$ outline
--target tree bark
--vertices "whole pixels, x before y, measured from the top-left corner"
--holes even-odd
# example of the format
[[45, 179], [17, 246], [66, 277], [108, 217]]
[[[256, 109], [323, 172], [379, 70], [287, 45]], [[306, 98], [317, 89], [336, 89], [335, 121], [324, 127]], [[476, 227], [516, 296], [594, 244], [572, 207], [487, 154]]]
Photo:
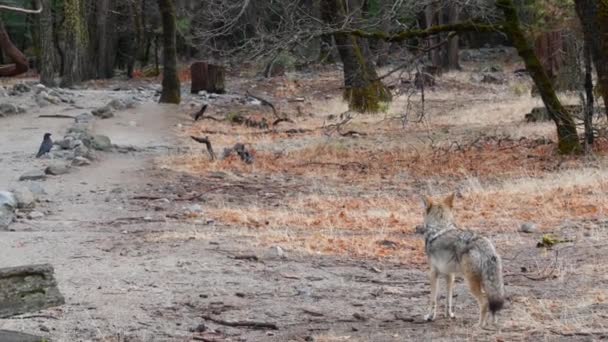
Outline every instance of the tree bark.
[[[433, 27], [440, 26], [439, 18], [442, 14], [437, 2], [430, 2], [425, 9], [425, 28], [427, 29]], [[436, 48], [429, 51], [429, 57], [432, 65], [438, 68], [441, 68], [440, 50]], [[435, 35], [427, 38], [427, 46], [437, 46], [439, 43], [439, 35]]]
[[175, 8], [172, 0], [158, 0], [158, 4], [162, 19], [163, 35], [163, 71], [162, 92], [159, 102], [164, 103], [172, 103], [179, 104], [181, 99], [180, 88], [180, 81], [178, 75], [177, 64], [176, 41], [176, 25]]
[[64, 26], [65, 48], [64, 52], [65, 56], [64, 74], [61, 83], [61, 87], [69, 87], [81, 82], [84, 78], [84, 72], [83, 67], [88, 35], [86, 26], [83, 21], [82, 0], [64, 0]]
[[591, 48], [585, 42], [584, 47], [584, 54], [585, 76], [585, 80], [584, 84], [586, 101], [585, 102], [584, 129], [585, 127], [585, 150], [588, 151], [593, 144], [594, 140], [593, 125], [594, 101], [591, 59]]
[[13, 77], [27, 72], [29, 68], [28, 61], [26, 57], [12, 42], [5, 28], [3, 21], [0, 18], [0, 48], [6, 56], [10, 58], [14, 64], [4, 65], [0, 66], [0, 77]]
[[113, 75], [113, 67], [111, 64], [109, 43], [110, 41], [108, 29], [109, 27], [109, 13], [111, 2], [110, 0], [98, 0], [97, 7], [96, 25], [97, 37], [97, 42], [96, 46], [97, 52], [96, 59], [96, 72], [97, 78], [111, 78]]
[[198, 94], [199, 91], [203, 90], [210, 93], [214, 93], [223, 94], [225, 91], [225, 70], [223, 66], [209, 64], [204, 62], [194, 62], [191, 66], [191, 94]]
[[575, 0], [576, 11], [582, 25], [585, 43], [589, 46], [593, 63], [595, 67], [598, 78], [598, 83], [601, 95], [604, 101], [606, 114], [608, 117], [608, 1], [602, 0]]
[[[343, 64], [345, 89], [343, 95], [344, 99], [348, 101], [350, 109], [359, 112], [377, 112], [381, 111], [381, 102], [386, 102], [391, 100], [391, 95], [389, 90], [379, 79], [373, 63], [366, 39], [360, 38], [348, 33], [335, 33], [334, 38]], [[354, 10], [349, 13], [346, 8], [345, 0], [323, 0], [322, 7], [322, 19], [331, 25], [338, 26], [346, 19], [348, 15], [354, 15], [354, 11], [361, 8], [355, 1], [350, 2], [348, 7]]]
[[518, 15], [512, 0], [497, 0], [496, 4], [504, 12], [505, 22], [503, 29], [510, 39], [524, 62], [529, 73], [538, 89], [544, 103], [550, 116], [557, 126], [558, 146], [559, 152], [565, 154], [580, 153], [582, 149], [577, 133], [576, 126], [571, 116], [565, 109], [556, 95], [554, 88], [551, 81], [547, 75], [539, 60], [527, 40], [521, 28]]
[[51, 87], [55, 86], [55, 50], [53, 42], [54, 37], [53, 34], [53, 19], [51, 5], [52, 4], [51, 0], [42, 0], [41, 3], [42, 7], [42, 11], [40, 15], [40, 26], [39, 43], [41, 51], [41, 58], [38, 64], [39, 66], [40, 82], [46, 86]]
[[[454, 35], [450, 38], [448, 38], [448, 42], [445, 47], [446, 51], [445, 53], [446, 59], [443, 67], [447, 70], [460, 70], [459, 57], [459, 39], [458, 35]], [[459, 19], [459, 8], [457, 3], [451, 1], [447, 6], [448, 12], [448, 19], [447, 24], [456, 24]]]

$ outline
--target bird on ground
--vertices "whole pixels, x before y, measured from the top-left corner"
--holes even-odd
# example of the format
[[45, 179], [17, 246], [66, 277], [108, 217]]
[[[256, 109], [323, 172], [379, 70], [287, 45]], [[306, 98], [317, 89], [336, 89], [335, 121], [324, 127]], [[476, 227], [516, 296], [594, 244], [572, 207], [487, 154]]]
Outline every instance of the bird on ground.
[[53, 146], [53, 142], [51, 138], [51, 134], [49, 133], [45, 133], [44, 136], [43, 140], [41, 144], [38, 152], [35, 158], [39, 158], [43, 155], [50, 152]]

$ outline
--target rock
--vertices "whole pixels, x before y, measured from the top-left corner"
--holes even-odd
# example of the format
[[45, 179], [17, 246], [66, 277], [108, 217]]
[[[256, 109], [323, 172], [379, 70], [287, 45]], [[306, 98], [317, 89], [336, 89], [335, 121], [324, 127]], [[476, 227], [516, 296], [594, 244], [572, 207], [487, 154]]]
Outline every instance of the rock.
[[83, 113], [78, 115], [75, 119], [76, 123], [88, 123], [94, 120], [95, 116], [91, 113], [90, 113], [86, 112], [88, 113]]
[[79, 145], [81, 146], [77, 146], [74, 150], [74, 158], [83, 157], [89, 160], [95, 160], [96, 158], [95, 152], [88, 148], [84, 145]]
[[52, 104], [60, 104], [61, 100], [57, 97], [49, 94], [45, 91], [41, 91], [41, 92], [35, 95], [34, 96], [35, 101], [40, 107], [44, 107], [49, 105]]
[[481, 81], [482, 83], [499, 84], [503, 84], [506, 82], [504, 78], [495, 73], [483, 73], [482, 76]]
[[536, 224], [528, 222], [521, 224], [519, 231], [525, 233], [534, 233], [538, 232], [538, 228]]
[[275, 246], [271, 248], [271, 252], [277, 257], [281, 258], [285, 258], [285, 254], [283, 249], [279, 246]]
[[16, 95], [18, 94], [30, 92], [31, 90], [30, 86], [27, 85], [23, 83], [17, 83], [19, 84], [15, 84], [12, 89], [11, 92]]
[[29, 181], [39, 180], [43, 180], [47, 177], [45, 173], [39, 170], [33, 170], [25, 173], [20, 176], [19, 179], [20, 181], [24, 181], [31, 180]]
[[18, 114], [25, 113], [25, 109], [19, 106], [9, 103], [1, 103], [0, 106], [0, 117], [1, 117]]
[[24, 187], [18, 187], [20, 188], [13, 189], [12, 192], [14, 196], [16, 203], [16, 208], [22, 209], [27, 208], [33, 208], [35, 205], [36, 198], [32, 191], [28, 188]]
[[72, 150], [53, 150], [55, 151], [51, 151], [48, 155], [50, 160], [51, 159], [64, 159], [68, 160], [73, 159], [74, 155], [74, 151]]
[[99, 118], [104, 119], [110, 118], [114, 116], [113, 109], [113, 108], [108, 105], [105, 106], [100, 108], [94, 109], [91, 114]]
[[85, 157], [77, 156], [72, 161], [72, 166], [80, 167], [82, 166], [86, 166], [91, 164], [91, 161]]
[[105, 151], [109, 151], [113, 147], [111, 141], [108, 136], [100, 135], [96, 135], [94, 136], [93, 136], [90, 142], [90, 147], [96, 150]]
[[105, 106], [107, 107], [116, 110], [123, 110], [127, 108], [126, 104], [121, 100], [119, 99], [113, 99]]
[[33, 211], [29, 213], [28, 212], [27, 219], [32, 220], [42, 218], [45, 216], [42, 212], [37, 211]]
[[486, 66], [481, 69], [481, 72], [484, 73], [490, 73], [503, 72], [503, 70], [502, 66], [498, 64], [493, 64], [495, 65]]
[[29, 185], [28, 183], [28, 188], [33, 194], [38, 195], [46, 195], [47, 193], [40, 183], [31, 183]]
[[66, 138], [62, 140], [55, 141], [54, 144], [59, 146], [61, 149], [68, 150], [72, 150], [79, 146], [83, 144], [81, 140], [77, 139], [76, 139], [72, 136], [66, 136]]
[[47, 87], [45, 85], [41, 84], [37, 84], [34, 86], [34, 90], [37, 95], [43, 91], [44, 91], [48, 92]]
[[0, 191], [0, 229], [5, 231], [12, 222], [14, 218], [15, 213], [15, 209], [17, 205], [17, 202], [13, 193], [5, 191]]
[[61, 175], [66, 174], [70, 172], [69, 167], [68, 165], [60, 164], [54, 164], [56, 165], [52, 165], [48, 166], [45, 170], [46, 175]]

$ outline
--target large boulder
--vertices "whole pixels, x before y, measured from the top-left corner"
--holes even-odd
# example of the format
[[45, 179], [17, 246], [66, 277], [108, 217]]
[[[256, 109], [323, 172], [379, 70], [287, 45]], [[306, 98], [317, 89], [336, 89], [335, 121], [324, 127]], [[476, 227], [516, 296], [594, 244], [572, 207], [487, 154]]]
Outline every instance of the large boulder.
[[18, 114], [25, 113], [25, 109], [21, 107], [14, 104], [8, 103], [0, 103], [0, 117], [4, 117], [6, 116]]
[[111, 150], [113, 146], [112, 145], [110, 138], [104, 135], [94, 135], [91, 140], [90, 143], [90, 148], [95, 149], [93, 150], [107, 151]]

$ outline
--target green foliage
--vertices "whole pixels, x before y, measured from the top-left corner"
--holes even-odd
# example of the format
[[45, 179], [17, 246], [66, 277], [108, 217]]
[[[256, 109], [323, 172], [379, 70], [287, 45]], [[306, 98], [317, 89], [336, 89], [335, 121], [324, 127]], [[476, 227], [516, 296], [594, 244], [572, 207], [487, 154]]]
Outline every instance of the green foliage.
[[178, 31], [182, 33], [187, 32], [189, 31], [191, 26], [191, 22], [189, 18], [180, 18], [176, 20], [176, 27]]
[[343, 98], [349, 103], [349, 109], [358, 112], [362, 112], [377, 113], [385, 111], [389, 108], [387, 103], [391, 101], [392, 97], [391, 93], [381, 81], [377, 80], [372, 82], [367, 86], [362, 88], [360, 87], [355, 87], [346, 89], [343, 94]]

